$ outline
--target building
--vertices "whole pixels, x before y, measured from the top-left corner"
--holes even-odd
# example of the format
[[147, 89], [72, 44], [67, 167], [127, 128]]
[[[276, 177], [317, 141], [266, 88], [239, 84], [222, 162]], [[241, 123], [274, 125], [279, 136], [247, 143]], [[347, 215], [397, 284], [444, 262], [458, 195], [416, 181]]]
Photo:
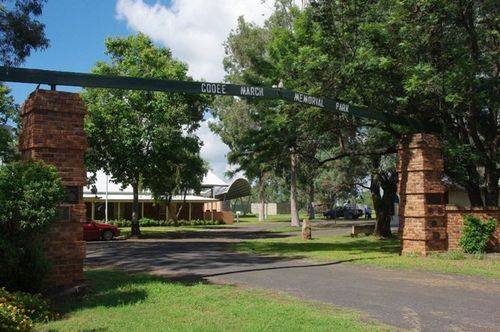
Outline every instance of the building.
[[[264, 208], [264, 212], [266, 216], [271, 216], [283, 214], [290, 214], [291, 212], [290, 207], [290, 203], [288, 202], [283, 202], [279, 203], [265, 203]], [[261, 203], [251, 203], [251, 213], [257, 215], [259, 214], [260, 204]]]
[[[250, 185], [246, 179], [240, 178], [236, 179], [230, 183], [225, 182], [209, 171], [203, 180], [202, 185], [203, 191], [198, 195], [191, 193], [185, 196], [178, 195], [173, 197], [168, 205], [163, 202], [156, 202], [149, 191], [139, 191], [139, 218], [146, 218], [158, 220], [181, 220], [210, 219], [217, 220], [227, 223], [232, 223], [233, 215], [229, 208], [229, 200], [250, 195]], [[100, 171], [96, 175], [96, 180], [93, 185], [85, 187], [83, 195], [87, 210], [87, 219], [96, 220], [108, 220], [123, 219], [130, 220], [132, 216], [133, 191], [131, 186], [122, 186], [111, 181], [111, 177]]]

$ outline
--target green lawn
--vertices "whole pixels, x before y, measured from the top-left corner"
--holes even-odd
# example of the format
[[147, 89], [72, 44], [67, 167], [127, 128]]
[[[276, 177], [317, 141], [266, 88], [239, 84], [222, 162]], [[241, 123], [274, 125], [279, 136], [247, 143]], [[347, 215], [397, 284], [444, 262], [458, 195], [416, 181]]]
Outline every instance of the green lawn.
[[63, 313], [63, 319], [35, 326], [37, 331], [346, 331], [360, 331], [389, 330], [376, 322], [366, 320], [358, 313], [332, 307], [327, 305], [306, 301], [267, 291], [228, 286], [183, 282], [175, 282], [144, 274], [130, 274], [107, 270], [88, 270], [85, 276], [92, 289], [89, 294], [78, 300], [60, 304], [59, 311]]
[[[180, 227], [166, 226], [141, 227], [141, 234], [138, 238], [145, 239], [169, 239], [185, 237], [191, 233], [201, 232], [216, 228], [221, 229], [227, 228], [233, 225], [212, 225], [208, 226], [178, 226]], [[300, 231], [300, 227], [293, 227], [285, 225], [278, 225], [277, 227], [269, 228], [264, 232], [281, 233], [285, 233], [296, 232]], [[120, 227], [120, 234], [126, 237], [130, 236], [131, 231], [129, 227]]]
[[[264, 222], [259, 222], [257, 216], [251, 215], [240, 217], [240, 222], [229, 225], [224, 224], [220, 225], [208, 225], [186, 226], [177, 226], [179, 227], [169, 226], [141, 227], [141, 234], [140, 238], [170, 238], [192, 232], [205, 231], [203, 230], [255, 226], [261, 226], [272, 223], [277, 225], [275, 228], [270, 228], [268, 232], [291, 232], [300, 230], [300, 228], [288, 226], [286, 223], [290, 222], [291, 217], [288, 213], [282, 215], [271, 216]], [[128, 237], [130, 234], [130, 227], [120, 227], [121, 235]], [[305, 218], [305, 215], [301, 215], [301, 218]]]
[[339, 261], [346, 261], [358, 264], [364, 264], [375, 265], [388, 268], [415, 269], [435, 272], [479, 276], [496, 279], [500, 279], [500, 259], [471, 257], [458, 253], [435, 254], [427, 257], [413, 256], [399, 256], [399, 239], [382, 240], [374, 237], [361, 236], [357, 238], [343, 236], [330, 236], [318, 238], [305, 242], [300, 237], [261, 239], [251, 240], [233, 244], [235, 250], [265, 254], [272, 254], [310, 258], [318, 260]]

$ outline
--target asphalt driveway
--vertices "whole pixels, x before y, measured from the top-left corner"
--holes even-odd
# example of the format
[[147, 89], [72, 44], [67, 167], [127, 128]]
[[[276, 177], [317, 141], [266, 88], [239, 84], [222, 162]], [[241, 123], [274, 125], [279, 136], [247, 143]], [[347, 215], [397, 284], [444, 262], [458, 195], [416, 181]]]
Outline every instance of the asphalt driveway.
[[[393, 326], [428, 331], [458, 330], [475, 331], [500, 331], [500, 282], [480, 278], [445, 275], [432, 273], [392, 270], [351, 264], [347, 261], [337, 261], [322, 263], [299, 259], [254, 255], [232, 252], [229, 247], [230, 243], [243, 239], [259, 237], [281, 237], [290, 235], [281, 233], [270, 233], [254, 227], [244, 228], [239, 227], [232, 229], [218, 229], [200, 233], [189, 233], [178, 238], [150, 240], [134, 240], [88, 243], [86, 264], [90, 266], [111, 266], [129, 271], [145, 271], [173, 278], [188, 278], [215, 283], [241, 284], [284, 292], [307, 299], [316, 300], [362, 311], [374, 318]], [[320, 231], [334, 233], [347, 232], [346, 228]]]

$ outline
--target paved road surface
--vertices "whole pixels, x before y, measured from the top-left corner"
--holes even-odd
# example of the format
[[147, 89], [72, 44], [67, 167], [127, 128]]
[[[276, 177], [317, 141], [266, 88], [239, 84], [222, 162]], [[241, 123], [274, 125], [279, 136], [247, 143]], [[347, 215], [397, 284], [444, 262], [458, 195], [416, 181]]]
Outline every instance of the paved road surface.
[[[472, 277], [463, 277], [420, 272], [396, 271], [373, 267], [353, 265], [348, 262], [334, 262], [320, 263], [305, 260], [253, 255], [231, 252], [228, 243], [256, 237], [281, 237], [289, 235], [280, 233], [268, 233], [261, 229], [253, 227], [239, 228], [216, 230], [200, 233], [189, 233], [180, 238], [149, 240], [135, 240], [88, 243], [86, 264], [93, 266], [113, 266], [130, 271], [146, 271], [174, 278], [193, 278], [215, 283], [241, 284], [286, 292], [299, 297], [321, 301], [366, 312], [369, 316], [396, 327], [430, 331], [456, 330], [477, 331], [500, 331], [500, 282]], [[346, 229], [321, 230], [314, 235], [346, 232]]]

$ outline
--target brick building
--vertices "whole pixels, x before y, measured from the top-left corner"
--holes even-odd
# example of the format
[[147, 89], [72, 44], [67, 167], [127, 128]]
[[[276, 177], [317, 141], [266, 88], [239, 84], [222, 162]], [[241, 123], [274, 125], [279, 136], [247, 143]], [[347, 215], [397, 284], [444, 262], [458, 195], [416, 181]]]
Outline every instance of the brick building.
[[[197, 194], [191, 193], [185, 196], [181, 195], [174, 196], [169, 204], [156, 202], [149, 191], [143, 191], [139, 193], [139, 218], [146, 218], [158, 220], [178, 220], [213, 219], [228, 222], [232, 222], [232, 213], [226, 208], [228, 200], [250, 195], [250, 185], [246, 179], [239, 178], [228, 184], [209, 171], [202, 181], [203, 192]], [[132, 187], [114, 183], [104, 172], [98, 171], [95, 184], [84, 188], [83, 197], [86, 207], [86, 219], [99, 220], [131, 219], [132, 213], [133, 192]]]

